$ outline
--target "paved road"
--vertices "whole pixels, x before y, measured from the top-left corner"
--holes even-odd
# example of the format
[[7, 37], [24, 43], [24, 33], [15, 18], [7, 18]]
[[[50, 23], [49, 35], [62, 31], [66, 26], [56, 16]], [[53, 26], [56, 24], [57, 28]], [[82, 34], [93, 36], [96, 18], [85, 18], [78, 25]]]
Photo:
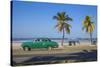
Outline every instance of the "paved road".
[[49, 61], [48, 62], [54, 61], [57, 60], [55, 61], [64, 60], [86, 60], [91, 61], [95, 60], [96, 62], [97, 58], [97, 51], [95, 50], [89, 51], [89, 52], [85, 50], [83, 52], [79, 52], [69, 53], [62, 53], [56, 54], [52, 54], [44, 55], [46, 54], [42, 55], [32, 56], [33, 55], [29, 56], [24, 57], [26, 56], [22, 57], [13, 57], [13, 61], [17, 63], [27, 63], [32, 62], [33, 63], [43, 61], [47, 61], [45, 62]]

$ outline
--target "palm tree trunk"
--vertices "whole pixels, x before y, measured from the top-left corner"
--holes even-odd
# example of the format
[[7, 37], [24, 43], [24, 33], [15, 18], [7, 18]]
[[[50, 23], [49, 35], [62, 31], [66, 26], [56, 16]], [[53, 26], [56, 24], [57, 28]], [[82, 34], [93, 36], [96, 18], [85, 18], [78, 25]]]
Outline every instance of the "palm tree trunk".
[[63, 46], [64, 38], [64, 34], [65, 36], [64, 28], [62, 34], [63, 34], [62, 39], [61, 45]]
[[92, 44], [92, 32], [90, 32], [90, 36], [91, 46]]

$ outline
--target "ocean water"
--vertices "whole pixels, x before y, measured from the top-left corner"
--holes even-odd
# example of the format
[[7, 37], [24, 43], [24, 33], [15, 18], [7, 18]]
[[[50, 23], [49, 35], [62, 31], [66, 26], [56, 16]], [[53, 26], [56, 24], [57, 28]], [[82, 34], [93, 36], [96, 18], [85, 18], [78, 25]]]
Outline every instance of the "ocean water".
[[[33, 41], [37, 38], [15, 38], [11, 40], [13, 41], [11, 42], [28, 42]], [[90, 42], [90, 39], [88, 38], [82, 38], [70, 39], [66, 39], [68, 38], [64, 39], [64, 43], [68, 43], [69, 41], [73, 41], [86, 42]], [[50, 38], [51, 41], [54, 41], [59, 43], [63, 40], [60, 38]], [[96, 41], [97, 41], [97, 38], [94, 38], [91, 40]]]

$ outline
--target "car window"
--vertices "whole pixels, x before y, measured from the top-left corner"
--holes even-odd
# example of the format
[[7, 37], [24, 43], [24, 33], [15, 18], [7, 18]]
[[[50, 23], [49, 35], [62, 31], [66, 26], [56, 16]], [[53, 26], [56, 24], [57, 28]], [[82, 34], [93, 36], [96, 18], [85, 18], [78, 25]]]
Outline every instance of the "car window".
[[51, 41], [49, 38], [48, 41]]
[[39, 42], [40, 40], [41, 39], [36, 39], [35, 42]]
[[45, 39], [41, 39], [41, 41], [47, 41]]
[[42, 41], [43, 41], [47, 42], [52, 40], [48, 39], [43, 39]]
[[49, 40], [44, 40], [47, 42]]

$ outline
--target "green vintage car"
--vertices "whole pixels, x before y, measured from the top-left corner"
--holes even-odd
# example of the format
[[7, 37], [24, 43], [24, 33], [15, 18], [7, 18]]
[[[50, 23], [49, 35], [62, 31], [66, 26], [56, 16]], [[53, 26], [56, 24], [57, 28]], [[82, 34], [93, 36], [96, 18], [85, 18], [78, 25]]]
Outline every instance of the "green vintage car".
[[23, 42], [21, 46], [25, 52], [25, 50], [28, 50], [29, 51], [34, 48], [48, 48], [46, 49], [57, 48], [58, 47], [58, 43], [50, 40], [51, 39], [45, 38], [37, 38], [37, 39], [31, 42]]

